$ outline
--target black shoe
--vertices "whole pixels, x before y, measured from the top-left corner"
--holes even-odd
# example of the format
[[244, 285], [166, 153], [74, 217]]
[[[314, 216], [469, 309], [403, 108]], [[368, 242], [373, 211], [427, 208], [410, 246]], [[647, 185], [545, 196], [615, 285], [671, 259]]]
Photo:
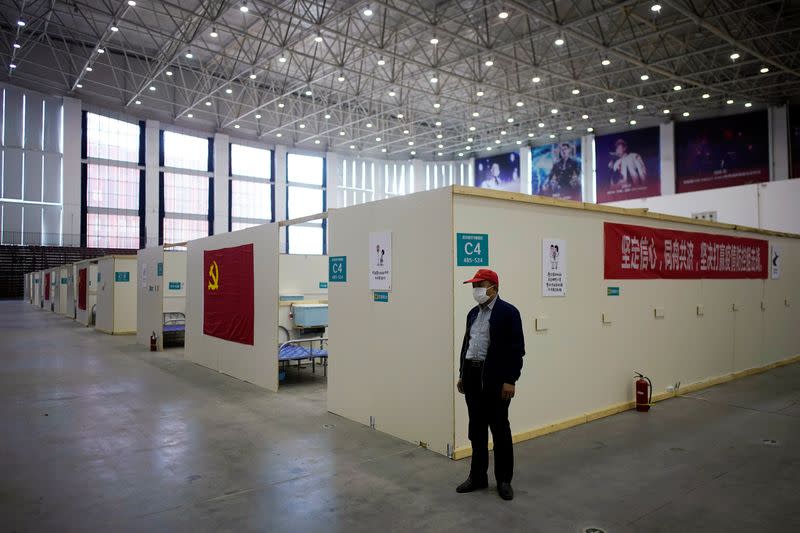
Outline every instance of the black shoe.
[[499, 494], [501, 498], [508, 501], [513, 500], [514, 494], [513, 489], [510, 483], [504, 482], [500, 482], [502, 483], [498, 483], [497, 489]]
[[476, 490], [488, 488], [488, 481], [478, 482], [474, 481], [472, 477], [468, 477], [467, 480], [460, 484], [456, 489], [457, 493], [468, 493]]

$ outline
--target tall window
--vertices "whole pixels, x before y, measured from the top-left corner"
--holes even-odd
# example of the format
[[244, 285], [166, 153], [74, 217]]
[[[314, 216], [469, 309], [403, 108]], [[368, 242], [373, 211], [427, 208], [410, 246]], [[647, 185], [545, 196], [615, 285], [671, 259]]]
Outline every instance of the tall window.
[[144, 126], [92, 113], [84, 112], [85, 137], [83, 171], [85, 182], [85, 207], [86, 247], [139, 248], [143, 228], [140, 208], [144, 201], [141, 185], [144, 180], [143, 151], [140, 146]]
[[340, 171], [339, 190], [339, 207], [346, 207], [372, 201], [375, 199], [376, 163], [370, 160], [352, 159], [343, 159], [341, 163]]
[[274, 183], [272, 169], [272, 150], [251, 147], [238, 144], [230, 144], [230, 208], [229, 229], [233, 231], [274, 221]]
[[[324, 157], [295, 154], [289, 153], [287, 157], [287, 219], [294, 219], [324, 212], [326, 208], [325, 197], [325, 161]], [[324, 219], [289, 226], [286, 237], [288, 254], [324, 254], [326, 247], [325, 233], [327, 225]]]
[[448, 162], [430, 162], [426, 163], [426, 190], [430, 190], [451, 185], [461, 185], [470, 186], [474, 184], [473, 168], [468, 161], [450, 161]]
[[0, 138], [0, 244], [49, 245], [76, 245], [80, 243], [62, 237], [62, 99], [48, 98], [33, 92], [10, 86], [0, 87], [0, 94], [2, 98]]
[[410, 162], [390, 162], [384, 164], [384, 193], [386, 197], [391, 197], [414, 193], [414, 177], [413, 164]]
[[213, 221], [213, 202], [210, 197], [213, 185], [212, 139], [198, 137], [162, 130], [161, 152], [162, 212], [161, 243], [179, 243], [207, 236], [212, 233]]

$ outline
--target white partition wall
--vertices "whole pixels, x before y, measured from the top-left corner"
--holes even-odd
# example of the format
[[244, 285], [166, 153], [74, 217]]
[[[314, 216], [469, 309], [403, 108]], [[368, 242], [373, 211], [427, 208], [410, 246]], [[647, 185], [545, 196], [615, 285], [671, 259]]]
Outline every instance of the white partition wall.
[[55, 308], [55, 301], [57, 289], [58, 274], [57, 269], [47, 269], [44, 276], [45, 280], [49, 286], [45, 288], [44, 308], [52, 312]]
[[31, 304], [39, 308], [41, 300], [42, 276], [40, 271], [38, 272], [33, 272], [31, 276], [32, 276], [33, 287], [32, 290], [32, 297]]
[[[207, 367], [276, 392], [278, 387], [277, 330], [279, 249], [277, 224], [266, 224], [242, 230], [190, 241], [187, 247], [186, 309], [188, 309], [185, 338], [185, 352], [187, 359]], [[222, 339], [204, 334], [204, 300], [210, 277], [204, 267], [204, 251], [253, 244], [254, 337], [252, 345]], [[220, 270], [217, 274], [219, 284], [225, 283], [225, 272]]]
[[[499, 273], [501, 296], [521, 310], [527, 353], [510, 414], [515, 442], [632, 408], [634, 371], [645, 372], [653, 381], [655, 399], [668, 398], [667, 387], [679, 383], [683, 392], [796, 359], [800, 351], [800, 322], [796, 303], [800, 297], [800, 237], [651, 214], [579, 203], [562, 202], [521, 195], [456, 187], [331, 212], [331, 257], [347, 256], [347, 282], [330, 284], [330, 330], [329, 410], [412, 442], [423, 442], [433, 450], [460, 458], [470, 454], [464, 398], [455, 391], [466, 314], [475, 305], [470, 287], [461, 283], [474, 275], [477, 266], [458, 266], [457, 233], [484, 234], [488, 240], [488, 267]], [[782, 252], [779, 279], [672, 279], [604, 280], [604, 222], [611, 222], [765, 240]], [[377, 303], [368, 285], [369, 233], [392, 231], [392, 290]], [[566, 297], [543, 297], [543, 239], [560, 239], [566, 242]]]
[[137, 301], [137, 342], [149, 347], [151, 334], [155, 332], [159, 351], [163, 349], [163, 312], [185, 312], [186, 270], [186, 251], [172, 250], [161, 247], [153, 247], [137, 251], [138, 268]]
[[57, 273], [57, 285], [55, 303], [55, 312], [62, 315], [67, 315], [69, 307], [69, 284], [70, 280], [71, 266], [66, 265], [56, 269]]
[[100, 331], [112, 334], [136, 334], [137, 300], [136, 290], [137, 284], [137, 261], [136, 256], [108, 256], [98, 259], [98, 280], [95, 328]]
[[[452, 193], [449, 188], [330, 211], [330, 256], [346, 256], [346, 282], [329, 284], [329, 336], [328, 409], [332, 412], [415, 443], [420, 443], [444, 455], [453, 442], [453, 390], [454, 386], [453, 343]], [[376, 302], [369, 288], [370, 232], [391, 232], [391, 255], [392, 285], [387, 302]]]
[[76, 296], [75, 289], [75, 265], [73, 264], [66, 265], [67, 277], [66, 306], [64, 314], [69, 317], [74, 318], [75, 314], [76, 304], [75, 300]]
[[78, 322], [86, 326], [92, 325], [91, 323], [92, 311], [96, 304], [97, 298], [98, 267], [97, 260], [86, 260], [75, 263], [76, 319]]
[[279, 310], [278, 324], [292, 332], [291, 306], [294, 300], [299, 297], [303, 300], [295, 303], [327, 303], [328, 295], [328, 255], [299, 255], [281, 254], [279, 258], [279, 296], [281, 300]]

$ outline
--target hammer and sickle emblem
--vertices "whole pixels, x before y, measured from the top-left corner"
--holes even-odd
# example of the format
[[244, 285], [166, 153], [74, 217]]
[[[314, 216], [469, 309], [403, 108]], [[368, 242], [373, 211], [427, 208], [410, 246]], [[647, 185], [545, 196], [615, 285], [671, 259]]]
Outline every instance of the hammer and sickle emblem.
[[218, 265], [216, 261], [212, 261], [210, 265], [208, 274], [209, 276], [208, 286], [208, 290], [218, 290], [219, 286], [219, 269]]

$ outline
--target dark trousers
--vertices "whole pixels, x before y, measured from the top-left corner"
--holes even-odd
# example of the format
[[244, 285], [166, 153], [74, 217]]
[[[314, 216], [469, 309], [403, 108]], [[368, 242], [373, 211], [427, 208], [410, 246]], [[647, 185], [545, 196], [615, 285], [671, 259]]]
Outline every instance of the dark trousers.
[[489, 385], [483, 386], [481, 377], [482, 367], [465, 362], [462, 379], [469, 417], [468, 435], [471, 442], [472, 450], [470, 477], [474, 480], [480, 482], [487, 479], [488, 465], [488, 429], [490, 428], [493, 436], [495, 464], [494, 465], [496, 482], [511, 482], [513, 474], [513, 448], [508, 413], [511, 400], [502, 400], [501, 395], [502, 385]]

